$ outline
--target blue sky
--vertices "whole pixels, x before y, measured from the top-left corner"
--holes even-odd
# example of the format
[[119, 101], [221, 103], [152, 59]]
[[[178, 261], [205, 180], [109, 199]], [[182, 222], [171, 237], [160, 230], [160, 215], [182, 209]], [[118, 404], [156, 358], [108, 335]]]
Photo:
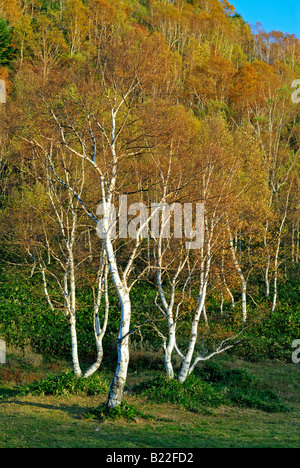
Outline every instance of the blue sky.
[[257, 22], [261, 22], [265, 30], [270, 33], [273, 29], [292, 34], [295, 33], [300, 40], [300, 0], [228, 0], [235, 7], [236, 11], [243, 16], [244, 20], [254, 25]]

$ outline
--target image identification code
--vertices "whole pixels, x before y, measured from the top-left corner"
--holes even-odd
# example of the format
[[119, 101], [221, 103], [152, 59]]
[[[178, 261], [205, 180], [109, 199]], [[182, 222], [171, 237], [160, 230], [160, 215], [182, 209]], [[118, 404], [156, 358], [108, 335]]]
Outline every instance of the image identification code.
[[143, 455], [139, 454], [134, 455], [124, 454], [118, 454], [114, 452], [112, 455], [108, 455], [106, 459], [106, 463], [131, 463], [136, 467], [140, 462], [147, 461], [151, 463], [175, 463], [173, 462], [182, 463], [193, 463], [193, 453], [188, 453], [176, 452], [172, 453], [166, 452], [165, 453], [161, 452], [156, 453], [151, 451], [147, 457]]
[[180, 453], [151, 453], [151, 455], [150, 459], [151, 463], [169, 463], [173, 462], [186, 463], [193, 463], [193, 454], [191, 453], [187, 453], [187, 454], [178, 452]]

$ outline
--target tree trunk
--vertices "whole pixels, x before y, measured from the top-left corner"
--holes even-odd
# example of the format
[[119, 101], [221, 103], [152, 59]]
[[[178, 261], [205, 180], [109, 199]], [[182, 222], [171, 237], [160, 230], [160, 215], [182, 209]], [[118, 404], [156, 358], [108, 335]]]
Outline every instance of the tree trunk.
[[118, 271], [116, 259], [111, 240], [108, 236], [104, 241], [105, 248], [113, 282], [118, 295], [121, 307], [121, 317], [118, 340], [117, 339], [118, 357], [118, 362], [116, 372], [110, 388], [107, 404], [108, 408], [114, 408], [121, 404], [128, 371], [129, 359], [129, 338], [131, 314], [131, 307], [130, 294], [128, 289], [121, 279]]
[[114, 408], [121, 404], [125, 385], [126, 383], [129, 361], [129, 332], [131, 313], [131, 306], [129, 294], [124, 291], [118, 291], [121, 303], [122, 315], [118, 340], [118, 362], [116, 372], [110, 388], [107, 404], [108, 408]]
[[73, 369], [74, 373], [77, 377], [81, 377], [82, 373], [79, 362], [78, 353], [77, 333], [76, 330], [76, 321], [74, 316], [73, 314], [70, 318], [70, 323], [71, 339], [72, 359]]
[[172, 356], [176, 342], [175, 325], [174, 323], [173, 323], [169, 325], [169, 339], [168, 344], [165, 350], [165, 367], [168, 378], [173, 379], [174, 377], [174, 372], [172, 362]]
[[99, 368], [101, 365], [103, 357], [103, 351], [102, 340], [102, 336], [101, 339], [97, 340], [97, 356], [96, 360], [90, 368], [85, 372], [84, 377], [85, 378], [87, 378], [94, 374]]
[[229, 237], [230, 247], [234, 264], [237, 272], [240, 278], [241, 283], [242, 301], [242, 306], [243, 322], [246, 323], [247, 321], [247, 282], [242, 271], [240, 264], [237, 258], [233, 242], [233, 240], [230, 228], [228, 222], [227, 227], [229, 233]]
[[200, 318], [205, 302], [206, 295], [207, 281], [206, 281], [203, 287], [202, 293], [199, 297], [198, 304], [194, 319], [192, 324], [191, 335], [188, 350], [184, 359], [182, 365], [178, 378], [178, 380], [182, 383], [185, 381], [189, 374], [191, 363], [194, 353], [198, 332], [198, 326]]
[[288, 210], [290, 194], [292, 186], [292, 184], [291, 184], [287, 193], [285, 209], [281, 224], [279, 229], [277, 246], [275, 255], [274, 266], [274, 292], [272, 308], [272, 312], [274, 312], [276, 308], [277, 304], [278, 288], [278, 271], [280, 263], [279, 262], [280, 247], [281, 245], [283, 228], [288, 214]]
[[[108, 321], [109, 311], [110, 303], [109, 305], [108, 286], [108, 267], [106, 259], [105, 259], [103, 264], [101, 265], [98, 274], [98, 292], [94, 307], [94, 330], [96, 345], [97, 352], [97, 356], [96, 360], [92, 366], [85, 372], [84, 378], [88, 378], [96, 372], [100, 366], [102, 362], [104, 352], [103, 349], [103, 339], [105, 335], [107, 327]], [[102, 329], [99, 320], [99, 314], [102, 295], [104, 291], [105, 299], [105, 308], [104, 319]], [[102, 288], [104, 283], [104, 289]]]
[[242, 308], [243, 322], [246, 323], [247, 321], [247, 284], [245, 280], [242, 283]]
[[268, 221], [267, 221], [265, 229], [264, 241], [264, 245], [267, 253], [267, 264], [265, 270], [265, 284], [266, 289], [265, 291], [267, 299], [270, 295], [270, 282], [269, 278], [270, 264], [270, 253], [268, 244], [267, 240], [267, 236], [269, 227], [269, 225]]

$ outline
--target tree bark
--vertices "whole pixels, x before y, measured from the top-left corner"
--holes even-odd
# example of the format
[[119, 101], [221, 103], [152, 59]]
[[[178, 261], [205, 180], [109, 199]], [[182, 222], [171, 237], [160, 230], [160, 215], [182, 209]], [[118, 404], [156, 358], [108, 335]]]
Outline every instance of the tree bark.
[[122, 281], [119, 274], [115, 255], [110, 237], [104, 239], [104, 244], [113, 282], [118, 295], [121, 307], [121, 316], [119, 332], [117, 343], [118, 355], [118, 362], [116, 371], [110, 389], [107, 404], [108, 408], [114, 408], [121, 404], [128, 371], [129, 359], [129, 338], [131, 314], [131, 305], [129, 289], [127, 287]]

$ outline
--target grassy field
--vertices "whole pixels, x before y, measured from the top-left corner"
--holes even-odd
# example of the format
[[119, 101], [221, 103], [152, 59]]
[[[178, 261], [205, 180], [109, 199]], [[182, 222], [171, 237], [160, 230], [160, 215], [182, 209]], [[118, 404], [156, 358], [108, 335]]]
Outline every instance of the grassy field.
[[[246, 369], [254, 375], [264, 379], [293, 411], [289, 413], [266, 413], [258, 410], [227, 407], [214, 408], [209, 414], [196, 414], [180, 409], [176, 405], [154, 403], [130, 393], [125, 396], [127, 402], [136, 406], [145, 413], [155, 416], [154, 420], [100, 422], [87, 417], [87, 412], [106, 400], [106, 396], [21, 396], [16, 393], [21, 386], [49, 374], [61, 371], [61, 365], [42, 365], [38, 357], [33, 355], [23, 356], [14, 353], [8, 354], [8, 365], [0, 367], [0, 448], [162, 448], [293, 448], [300, 448], [300, 367], [294, 364], [273, 363], [257, 364], [238, 362], [231, 365]], [[152, 371], [144, 371], [141, 376], [136, 373], [129, 374], [128, 390], [142, 378], [148, 378], [156, 374]]]

